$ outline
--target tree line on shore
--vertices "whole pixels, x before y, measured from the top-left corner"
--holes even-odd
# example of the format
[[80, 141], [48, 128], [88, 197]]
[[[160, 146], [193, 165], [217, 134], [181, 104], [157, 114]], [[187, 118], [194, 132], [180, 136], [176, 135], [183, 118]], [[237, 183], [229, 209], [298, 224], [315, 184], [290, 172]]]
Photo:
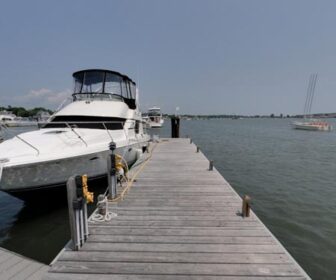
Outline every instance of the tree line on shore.
[[1, 107], [0, 105], [0, 111], [7, 111], [12, 113], [19, 117], [32, 117], [36, 116], [38, 112], [42, 111], [47, 112], [52, 115], [53, 111], [42, 107], [38, 107], [31, 109], [27, 109], [23, 107], [13, 107], [9, 105], [10, 106], [5, 107]]

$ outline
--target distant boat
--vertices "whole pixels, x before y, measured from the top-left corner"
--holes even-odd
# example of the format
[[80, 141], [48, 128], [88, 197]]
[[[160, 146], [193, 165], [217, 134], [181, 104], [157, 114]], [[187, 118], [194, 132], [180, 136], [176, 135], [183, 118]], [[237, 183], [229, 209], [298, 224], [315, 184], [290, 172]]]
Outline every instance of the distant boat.
[[0, 124], [4, 125], [8, 127], [18, 127], [33, 126], [37, 126], [37, 122], [35, 121], [33, 121], [28, 118], [18, 117], [14, 114], [10, 112], [6, 111], [2, 111], [1, 113], [0, 111]]
[[158, 128], [162, 127], [162, 126], [164, 122], [161, 111], [159, 107], [153, 107], [149, 109], [148, 112], [147, 117], [148, 115], [148, 122], [150, 127], [153, 128]]
[[306, 100], [304, 108], [304, 120], [302, 121], [296, 121], [292, 123], [292, 127], [295, 129], [303, 130], [316, 131], [331, 131], [332, 127], [328, 122], [314, 119], [311, 118], [311, 110], [314, 96], [317, 79], [317, 74], [312, 74], [310, 77], [308, 85]]
[[314, 120], [310, 120], [312, 121], [306, 121], [298, 122], [300, 121], [294, 122], [292, 124], [295, 129], [307, 130], [314, 131], [330, 131], [332, 130], [332, 126], [331, 125], [324, 121]]

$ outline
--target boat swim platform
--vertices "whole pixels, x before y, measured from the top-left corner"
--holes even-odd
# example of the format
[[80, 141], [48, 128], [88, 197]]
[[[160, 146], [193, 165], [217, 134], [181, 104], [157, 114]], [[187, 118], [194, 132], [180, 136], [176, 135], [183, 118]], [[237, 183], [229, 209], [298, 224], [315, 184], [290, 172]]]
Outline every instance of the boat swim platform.
[[0, 279], [3, 280], [41, 280], [43, 276], [48, 272], [49, 266], [27, 258], [15, 253], [2, 248], [0, 248]]
[[253, 212], [246, 218], [241, 217], [242, 199], [216, 169], [209, 171], [209, 161], [202, 152], [197, 152], [197, 147], [188, 139], [161, 139], [159, 144], [151, 144], [151, 154], [142, 165], [135, 182], [123, 200], [116, 203], [109, 202], [109, 211], [118, 214], [109, 221], [99, 222], [89, 221], [89, 237], [85, 244], [77, 251], [63, 250], [54, 261], [48, 273], [43, 279], [48, 280], [110, 279], [119, 280], [144, 279], [181, 280], [191, 279], [220, 280], [244, 279], [248, 280], [275, 279], [297, 280], [310, 278]]

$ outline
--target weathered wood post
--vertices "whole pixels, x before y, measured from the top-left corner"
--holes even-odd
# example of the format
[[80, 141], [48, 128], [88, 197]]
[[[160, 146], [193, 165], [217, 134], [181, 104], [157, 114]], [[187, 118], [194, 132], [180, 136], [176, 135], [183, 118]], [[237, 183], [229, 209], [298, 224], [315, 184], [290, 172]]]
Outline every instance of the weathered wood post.
[[212, 171], [213, 169], [213, 161], [211, 161], [213, 160], [209, 161], [209, 171]]
[[175, 116], [171, 117], [171, 134], [172, 138], [179, 138], [180, 132], [179, 134], [180, 126], [180, 118], [178, 116]]
[[246, 195], [244, 195], [242, 205], [242, 215], [245, 219], [245, 217], [249, 217], [250, 215], [250, 203], [251, 199], [250, 196]]
[[113, 142], [112, 141], [109, 145], [109, 148], [111, 152], [109, 156], [108, 154], [107, 161], [107, 167], [108, 187], [109, 192], [108, 196], [108, 199], [113, 199], [116, 197], [117, 193], [117, 183], [115, 161], [115, 155], [114, 153], [116, 148], [116, 144]]
[[198, 145], [196, 151], [198, 154], [200, 150], [199, 146]]

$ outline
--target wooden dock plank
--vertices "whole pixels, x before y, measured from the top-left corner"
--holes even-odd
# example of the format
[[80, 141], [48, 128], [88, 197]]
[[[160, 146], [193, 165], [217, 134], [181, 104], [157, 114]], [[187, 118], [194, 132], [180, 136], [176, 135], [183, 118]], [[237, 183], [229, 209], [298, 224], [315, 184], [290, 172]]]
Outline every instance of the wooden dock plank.
[[140, 274], [179, 275], [215, 275], [232, 276], [230, 275], [244, 276], [248, 275], [253, 276], [285, 276], [283, 277], [299, 275], [299, 268], [293, 264], [243, 264], [232, 264], [202, 263], [193, 264], [189, 263], [132, 263], [132, 264], [121, 262], [89, 262], [65, 261], [67, 262], [59, 261], [51, 268], [51, 272], [67, 272], [72, 273], [76, 272], [87, 273], [116, 274]]
[[[168, 280], [279, 280], [279, 277], [261, 276], [262, 277], [240, 276], [226, 276], [204, 275], [152, 275], [131, 274], [133, 275], [126, 274], [122, 275], [123, 274], [95, 274], [61, 273], [50, 273], [43, 279], [48, 280], [60, 280], [58, 279], [67, 280], [112, 280], [131, 280]], [[286, 277], [281, 279], [290, 280], [304, 280], [308, 278], [301, 276], [295, 277]]]
[[191, 236], [187, 235], [183, 236], [156, 236], [151, 235], [143, 236], [111, 235], [105, 234], [107, 235], [92, 235], [88, 242], [115, 243], [150, 243], [173, 244], [180, 243], [189, 244], [187, 243], [194, 244], [274, 244], [273, 238], [269, 236], [267, 237], [219, 237], [195, 236]]
[[267, 229], [252, 211], [250, 218], [241, 218], [241, 199], [235, 191], [216, 169], [209, 171], [209, 161], [201, 152], [196, 154], [196, 146], [187, 139], [169, 139], [158, 144], [124, 200], [117, 203], [109, 203], [109, 210], [117, 214], [111, 221], [101, 222], [91, 221], [89, 225], [90, 236], [79, 252], [64, 251], [55, 262], [45, 279], [52, 280], [64, 279], [129, 280], [137, 279], [180, 280], [220, 280], [230, 280], [235, 279], [246, 280], [279, 279], [294, 280], [310, 279], [302, 269]]
[[142, 228], [130, 227], [122, 228], [124, 227], [98, 226], [92, 225], [90, 228], [90, 234], [95, 235], [103, 234], [116, 235], [128, 235], [145, 236], [149, 235], [154, 236], [188, 236], [192, 237], [196, 236], [217, 237], [223, 237], [227, 236], [236, 237], [266, 237], [271, 236], [261, 228], [257, 229], [251, 229], [245, 230], [241, 229], [229, 229], [217, 228], [213, 229], [205, 228], [207, 229], [193, 228], [192, 230], [183, 228], [177, 228], [179, 229], [171, 228], [154, 228]]
[[128, 251], [137, 252], [178, 252], [201, 253], [205, 252], [210, 253], [233, 253], [237, 252], [244, 253], [282, 253], [283, 249], [276, 245], [260, 245], [256, 244], [252, 245], [248, 244], [185, 244], [181, 243], [167, 244], [160, 244], [156, 243], [151, 245], [147, 243], [103, 243], [87, 242], [82, 248], [82, 250], [87, 251], [113, 251], [130, 252]]
[[[33, 280], [38, 280], [42, 279], [42, 277], [46, 275], [46, 273], [49, 268], [49, 266], [42, 264], [38, 262], [22, 256], [18, 254], [14, 253], [0, 247], [0, 279], [3, 280], [11, 279], [14, 280], [28, 279]], [[32, 274], [36, 274], [34, 278], [29, 278]]]
[[271, 264], [284, 263], [289, 263], [291, 262], [287, 255], [282, 253], [277, 254], [249, 253], [242, 254], [236, 253], [199, 253], [155, 252], [110, 252], [88, 251], [82, 251], [78, 252], [72, 251], [67, 251], [59, 257], [59, 261], [70, 261], [74, 260], [88, 262], [88, 261], [105, 262], [135, 262], [171, 263], [224, 263], [222, 264], [231, 263], [241, 264], [250, 263], [248, 264], [257, 263]]

